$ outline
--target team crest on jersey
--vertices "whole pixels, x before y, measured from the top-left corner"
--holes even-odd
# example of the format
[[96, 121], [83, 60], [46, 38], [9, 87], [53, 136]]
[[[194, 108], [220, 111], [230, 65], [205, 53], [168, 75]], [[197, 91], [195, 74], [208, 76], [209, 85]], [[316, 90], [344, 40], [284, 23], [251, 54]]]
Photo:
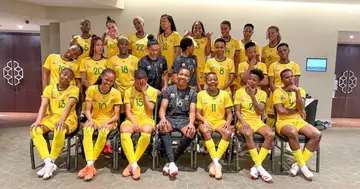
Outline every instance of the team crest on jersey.
[[111, 99], [110, 103], [114, 103], [115, 100], [113, 99]]
[[173, 93], [171, 93], [170, 96], [170, 98], [175, 98], [175, 94]]
[[182, 67], [186, 67], [186, 64], [184, 63], [182, 63]]
[[245, 99], [243, 98], [241, 98], [241, 102], [245, 102]]
[[163, 66], [161, 63], [159, 66], [162, 70]]
[[51, 98], [56, 99], [56, 94], [52, 94]]
[[132, 95], [131, 94], [130, 99], [134, 99], [135, 97], [136, 96]]
[[120, 64], [114, 63], [114, 67], [119, 65]]
[[151, 70], [151, 66], [149, 64], [147, 67], [147, 70]]
[[189, 95], [185, 95], [185, 100], [189, 100]]
[[219, 100], [219, 103], [222, 104], [224, 102], [221, 98], [221, 100]]

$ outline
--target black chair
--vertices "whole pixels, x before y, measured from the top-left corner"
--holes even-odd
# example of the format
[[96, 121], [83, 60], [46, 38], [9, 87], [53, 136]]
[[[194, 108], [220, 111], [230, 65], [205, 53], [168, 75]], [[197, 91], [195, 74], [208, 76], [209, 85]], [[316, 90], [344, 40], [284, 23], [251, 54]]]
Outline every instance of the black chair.
[[[241, 143], [246, 143], [246, 141], [245, 136], [239, 133], [237, 133], [235, 138], [234, 139], [235, 153], [236, 171], [238, 171], [239, 165], [239, 157], [241, 150], [242, 152]], [[269, 156], [270, 158], [269, 165], [270, 163], [270, 169], [273, 173], [274, 169], [274, 162], [275, 148], [273, 143]], [[253, 139], [255, 144], [260, 144], [264, 143], [265, 139], [263, 136], [257, 133], [254, 133]]]

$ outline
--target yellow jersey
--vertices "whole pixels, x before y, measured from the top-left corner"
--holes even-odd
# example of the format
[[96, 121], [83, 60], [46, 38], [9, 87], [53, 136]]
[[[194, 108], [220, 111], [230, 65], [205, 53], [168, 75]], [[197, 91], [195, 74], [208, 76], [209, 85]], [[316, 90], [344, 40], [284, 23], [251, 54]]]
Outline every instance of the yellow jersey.
[[138, 58], [132, 55], [129, 55], [128, 57], [124, 59], [117, 57], [119, 56], [114, 56], [108, 60], [108, 68], [110, 68], [114, 70], [116, 74], [116, 84], [118, 84], [118, 89], [121, 93], [122, 94], [129, 88], [133, 86], [135, 80], [134, 77], [135, 72], [138, 68]]
[[[207, 61], [205, 65], [205, 74], [211, 72], [215, 72], [217, 76], [218, 80], [218, 87], [219, 89], [223, 87], [224, 87], [225, 83], [230, 79], [230, 74], [235, 74], [235, 72], [234, 63], [232, 59], [228, 58], [221, 62], [217, 61], [216, 58], [212, 58], [208, 60]], [[231, 90], [229, 86], [226, 90], [225, 88], [226, 91], [231, 92]]]
[[[239, 40], [240, 54], [240, 62], [246, 62], [248, 59], [247, 55], [246, 57], [245, 45], [242, 40]], [[260, 54], [259, 47], [259, 45], [254, 41], [250, 41], [254, 43], [255, 43], [256, 53], [258, 55]]]
[[170, 69], [172, 68], [173, 63], [175, 59], [175, 47], [180, 47], [181, 36], [177, 31], [173, 31], [169, 36], [165, 37], [164, 33], [160, 34], [158, 37], [158, 41], [160, 45], [161, 49], [161, 56], [162, 54], [165, 58], [167, 62], [167, 68]]
[[[241, 77], [240, 75], [244, 73], [245, 73], [249, 66], [249, 64], [246, 60], [245, 62], [241, 62], [238, 67], [238, 73], [240, 77], [239, 76], [240, 82], [240, 86], [242, 86], [246, 85], [241, 82]], [[267, 69], [265, 64], [261, 62], [257, 62], [254, 66], [253, 69], [258, 69], [262, 71], [264, 75], [265, 75], [269, 74], [267, 73]]]
[[[277, 88], [274, 92], [273, 95], [273, 101], [274, 105], [278, 104], [282, 104], [284, 108], [289, 109], [296, 109], [296, 93], [294, 92], [288, 92], [281, 88]], [[277, 117], [278, 120], [297, 119], [302, 119], [302, 118], [301, 114], [297, 112], [297, 113], [290, 115], [284, 115], [278, 114]], [[303, 88], [299, 88], [301, 95], [301, 96], [305, 101], [306, 95], [305, 91]]]
[[122, 98], [120, 92], [114, 88], [112, 88], [106, 93], [102, 93], [100, 90], [100, 85], [91, 85], [86, 91], [86, 99], [84, 99], [88, 102], [91, 102], [92, 106], [92, 118], [95, 119], [111, 119], [115, 114], [114, 110], [114, 106], [120, 105], [124, 103], [122, 103]]
[[[226, 45], [225, 54], [226, 57], [232, 59], [234, 62], [234, 56], [236, 51], [240, 51], [239, 40], [232, 36], [231, 37], [230, 41], [226, 41]], [[215, 51], [215, 40], [217, 39], [215, 39], [212, 44], [211, 49], [211, 51]], [[220, 38], [222, 37], [217, 37]]]
[[197, 57], [198, 67], [199, 68], [204, 68], [205, 66], [207, 56], [205, 54], [205, 49], [208, 43], [208, 39], [205, 37], [201, 37], [203, 38], [197, 39], [193, 38], [196, 44], [194, 50], [193, 54]]
[[77, 43], [83, 48], [83, 52], [78, 58], [79, 63], [80, 63], [82, 59], [89, 56], [91, 44], [92, 37], [91, 36], [87, 39], [82, 38], [80, 35], [76, 35], [78, 36], [75, 36]]
[[[76, 78], [80, 79], [81, 77], [79, 69], [80, 67], [77, 61], [67, 61], [63, 60], [60, 54], [50, 54], [47, 58], [43, 66], [43, 68], [50, 70], [50, 80], [49, 85], [55, 85], [59, 83], [59, 73], [65, 68], [70, 68], [74, 73], [75, 78]], [[74, 81], [70, 84], [75, 85], [75, 81]]]
[[262, 47], [262, 52], [261, 57], [264, 58], [265, 62], [264, 61], [265, 65], [266, 63], [267, 69], [269, 69], [270, 65], [275, 62], [280, 60], [280, 58], [277, 52], [277, 46], [273, 47], [270, 47], [269, 44], [266, 45]]
[[[244, 87], [237, 90], [234, 99], [234, 105], [240, 105], [241, 109], [242, 117], [243, 115], [244, 120], [261, 120], [261, 115], [257, 114], [253, 106], [253, 104], [252, 100], [250, 96], [246, 91], [246, 87]], [[266, 92], [260, 89], [256, 89], [255, 97], [257, 102], [257, 103], [261, 103], [266, 104], [267, 96]]]
[[139, 60], [143, 57], [149, 53], [147, 48], [147, 44], [148, 40], [147, 38], [148, 34], [147, 34], [142, 38], [138, 38], [135, 33], [128, 36], [129, 43], [129, 49], [131, 49], [132, 55], [136, 56]]
[[207, 120], [212, 121], [224, 120], [225, 118], [226, 108], [231, 108], [233, 105], [232, 100], [229, 93], [225, 91], [221, 90], [219, 90], [219, 92], [217, 96], [210, 96], [205, 89], [204, 91], [199, 92], [197, 96], [197, 106], [196, 104], [197, 109], [202, 110], [203, 117]]
[[295, 76], [299, 76], [301, 75], [299, 65], [296, 63], [292, 61], [290, 61], [290, 62], [286, 64], [282, 64], [278, 62], [274, 62], [274, 63], [270, 65], [268, 75], [270, 77], [274, 77], [275, 88], [276, 87], [278, 88], [284, 86], [281, 80], [281, 78], [280, 74], [283, 70], [288, 69], [292, 70], [292, 71]]
[[114, 39], [108, 36], [105, 39], [106, 43], [107, 41], [106, 48], [106, 57], [109, 59], [114, 56], [115, 56], [119, 54], [118, 41], [117, 39]]
[[[148, 116], [148, 115], [145, 110], [144, 103], [143, 95], [142, 92], [137, 91], [135, 87], [135, 86], [132, 87], [126, 90], [124, 100], [124, 104], [130, 104], [131, 106], [131, 112], [133, 116], [139, 118], [144, 117], [148, 117], [151, 119], [153, 119], [153, 118]], [[147, 85], [146, 94], [149, 98], [149, 101], [155, 104], [156, 104], [157, 98], [157, 90], [152, 87], [149, 85]]]
[[80, 65], [80, 72], [85, 72], [87, 75], [87, 79], [91, 85], [93, 85], [101, 74], [102, 74], [103, 70], [107, 67], [107, 63], [108, 59], [104, 58], [103, 58], [99, 60], [94, 60], [94, 59], [90, 57], [85, 57], [87, 58], [83, 58]]
[[[78, 102], [79, 94], [79, 88], [75, 86], [71, 85], [66, 89], [64, 90], [59, 90], [58, 85], [59, 84], [53, 84], [55, 85], [50, 85], [46, 86], [41, 97], [49, 99], [48, 114], [50, 116], [61, 117], [70, 98], [75, 98]], [[67, 118], [71, 118], [76, 120], [77, 118], [75, 107], [76, 106], [73, 106]]]

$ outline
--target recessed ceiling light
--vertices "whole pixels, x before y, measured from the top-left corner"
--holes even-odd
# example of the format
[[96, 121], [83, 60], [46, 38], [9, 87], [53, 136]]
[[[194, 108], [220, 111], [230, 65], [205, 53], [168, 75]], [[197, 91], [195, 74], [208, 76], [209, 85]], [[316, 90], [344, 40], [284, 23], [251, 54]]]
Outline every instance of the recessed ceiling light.
[[21, 29], [25, 26], [22, 25], [17, 25], [17, 28]]
[[352, 35], [350, 35], [349, 38], [352, 39], [355, 37]]

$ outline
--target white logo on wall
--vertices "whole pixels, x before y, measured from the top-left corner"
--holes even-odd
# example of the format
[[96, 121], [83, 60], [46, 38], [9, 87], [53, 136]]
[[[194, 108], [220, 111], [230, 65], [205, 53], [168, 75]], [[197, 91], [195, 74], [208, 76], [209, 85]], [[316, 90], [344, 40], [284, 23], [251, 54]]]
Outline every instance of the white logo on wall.
[[350, 70], [347, 70], [343, 72], [342, 76], [339, 77], [339, 79], [338, 84], [341, 89], [342, 92], [346, 94], [350, 94], [357, 85], [357, 78], [354, 73], [354, 72]]
[[6, 81], [7, 79], [7, 83], [12, 86], [16, 86], [20, 84], [21, 80], [23, 79], [24, 73], [22, 68], [20, 67], [18, 62], [13, 60], [11, 60], [7, 62], [5, 67], [3, 69], [3, 76]]

